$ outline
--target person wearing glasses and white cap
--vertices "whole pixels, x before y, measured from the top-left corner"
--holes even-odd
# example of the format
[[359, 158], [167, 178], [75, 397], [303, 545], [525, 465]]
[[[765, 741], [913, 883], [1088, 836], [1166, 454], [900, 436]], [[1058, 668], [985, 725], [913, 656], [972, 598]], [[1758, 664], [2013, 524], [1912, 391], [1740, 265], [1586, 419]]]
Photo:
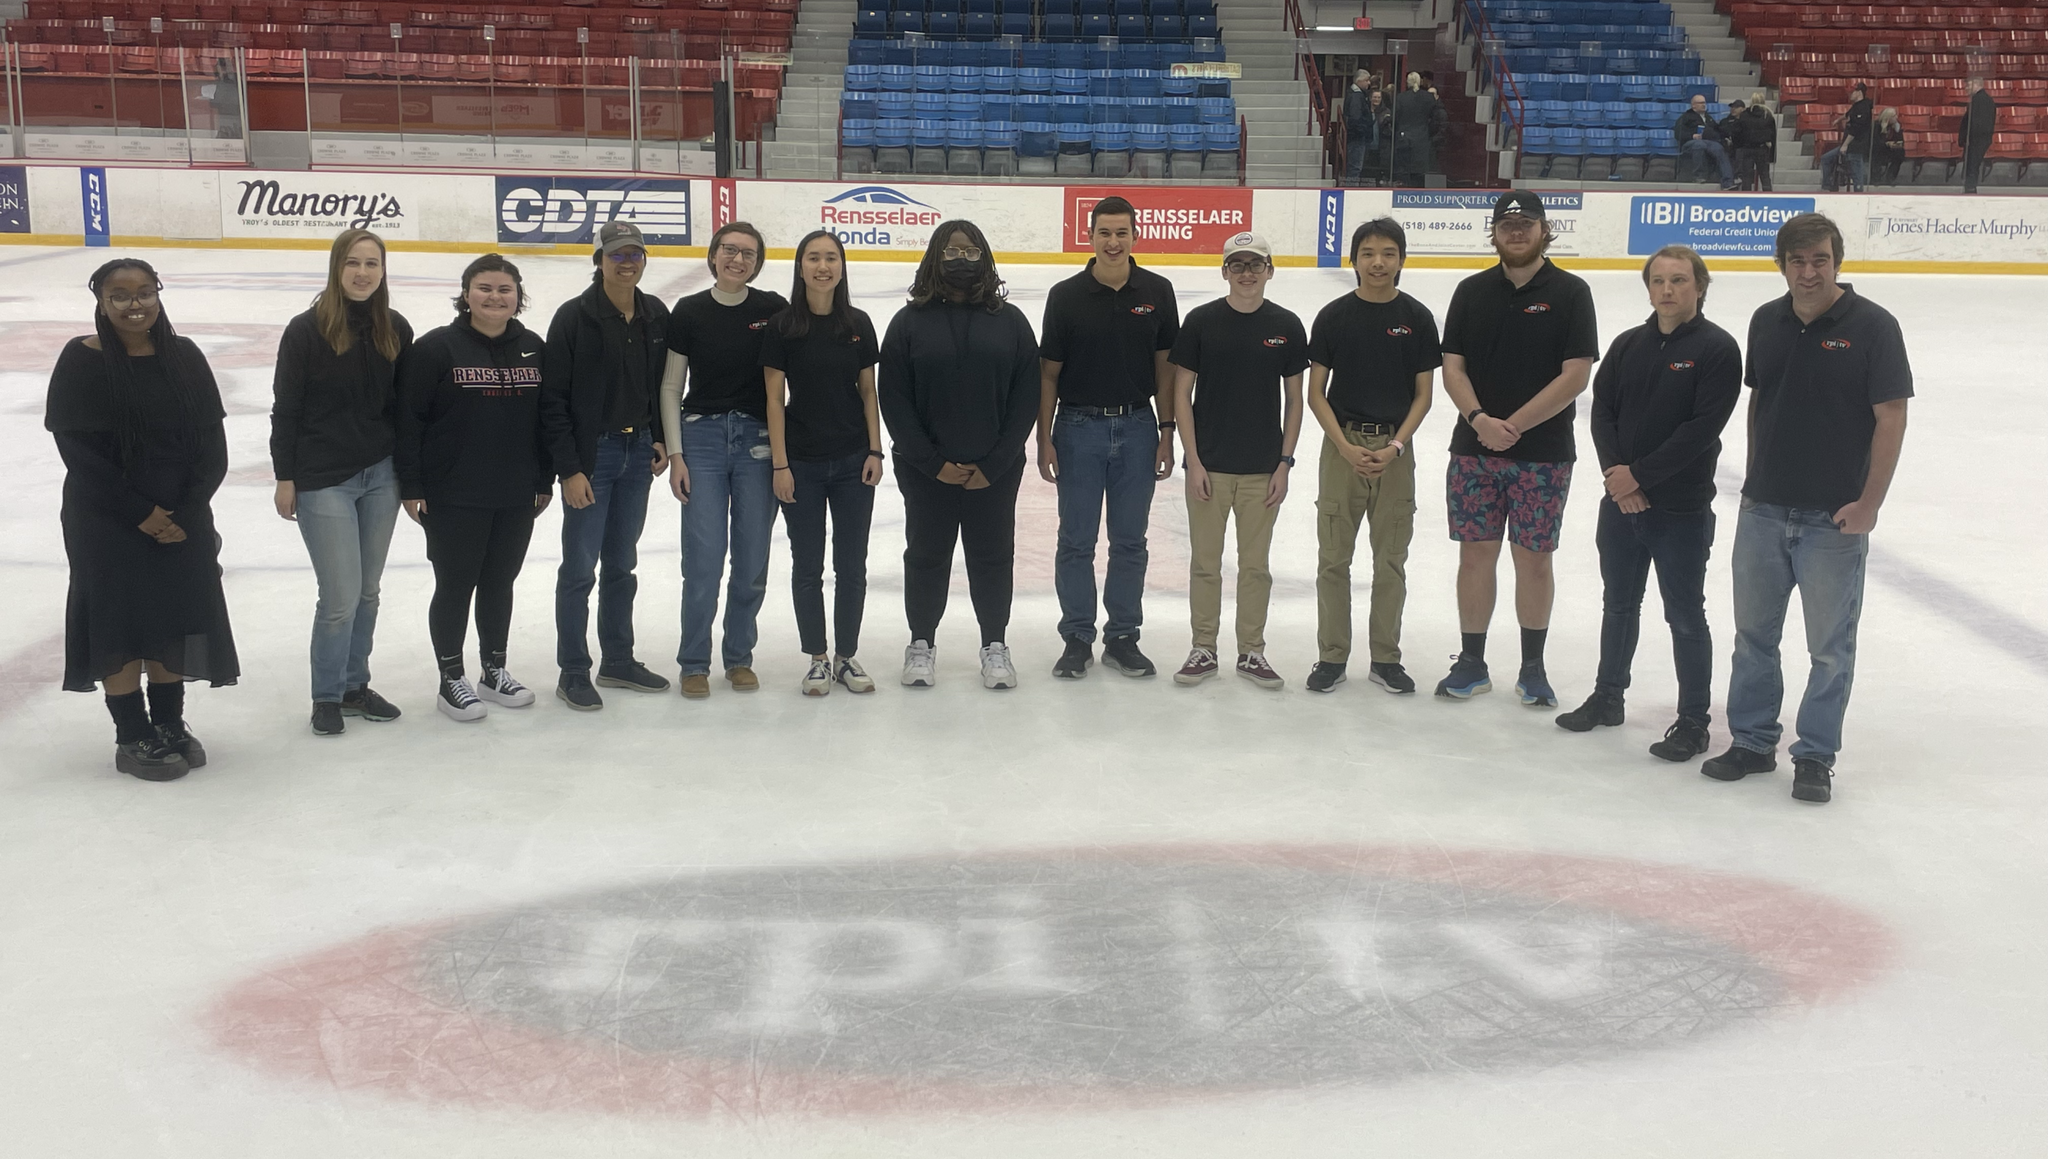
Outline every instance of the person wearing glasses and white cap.
[[678, 655], [682, 696], [696, 700], [709, 696], [712, 628], [729, 544], [732, 563], [721, 651], [726, 678], [735, 691], [757, 691], [760, 682], [751, 667], [759, 611], [765, 598], [772, 531], [778, 505], [772, 489], [772, 461], [766, 421], [767, 394], [760, 356], [762, 339], [771, 318], [788, 304], [782, 295], [748, 285], [763, 267], [766, 245], [757, 229], [744, 221], [722, 226], [709, 241], [707, 259], [714, 285], [677, 301], [670, 315], [667, 338], [670, 351], [660, 390], [661, 421], [671, 469], [671, 491], [682, 505], [683, 564], [682, 635]]
[[1236, 672], [1261, 687], [1276, 689], [1285, 683], [1266, 660], [1264, 631], [1272, 584], [1267, 558], [1280, 504], [1286, 497], [1303, 410], [1302, 377], [1308, 363], [1308, 339], [1300, 317], [1264, 297], [1273, 273], [1270, 244], [1255, 232], [1240, 232], [1226, 241], [1221, 269], [1228, 295], [1191, 310], [1176, 336], [1169, 359], [1175, 369], [1173, 412], [1183, 417], [1179, 432], [1185, 456], [1186, 498], [1190, 530], [1190, 599], [1193, 640], [1188, 658], [1174, 678], [1181, 685], [1197, 685], [1218, 672], [1223, 538], [1233, 514], [1237, 523]]
[[643, 232], [631, 222], [612, 220], [599, 229], [592, 259], [597, 268], [587, 291], [560, 306], [550, 324], [544, 354], [540, 414], [541, 434], [563, 495], [562, 552], [556, 595], [558, 698], [579, 712], [600, 709], [603, 701], [592, 685], [587, 633], [590, 593], [597, 586], [600, 656], [596, 684], [653, 693], [667, 690], [669, 683], [634, 659], [632, 610], [636, 589], [637, 542], [643, 530], [651, 478], [666, 462], [665, 447], [653, 434], [654, 407], [666, 356], [667, 306], [639, 289], [648, 258]]

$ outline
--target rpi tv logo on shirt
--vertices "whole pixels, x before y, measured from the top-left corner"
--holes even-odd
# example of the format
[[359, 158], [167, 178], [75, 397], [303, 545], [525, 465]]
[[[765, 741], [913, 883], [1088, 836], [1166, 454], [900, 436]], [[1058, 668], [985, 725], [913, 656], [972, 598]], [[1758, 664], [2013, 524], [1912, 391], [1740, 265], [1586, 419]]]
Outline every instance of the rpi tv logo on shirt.
[[1631, 204], [1628, 252], [1632, 255], [1648, 255], [1667, 245], [1684, 244], [1707, 256], [1772, 256], [1778, 229], [1791, 217], [1815, 211], [1815, 200], [1810, 197], [1705, 197], [1635, 196]]
[[497, 177], [498, 241], [549, 244], [592, 244], [602, 226], [616, 219], [638, 225], [649, 245], [691, 245], [690, 181], [669, 179], [612, 179], [501, 177]]

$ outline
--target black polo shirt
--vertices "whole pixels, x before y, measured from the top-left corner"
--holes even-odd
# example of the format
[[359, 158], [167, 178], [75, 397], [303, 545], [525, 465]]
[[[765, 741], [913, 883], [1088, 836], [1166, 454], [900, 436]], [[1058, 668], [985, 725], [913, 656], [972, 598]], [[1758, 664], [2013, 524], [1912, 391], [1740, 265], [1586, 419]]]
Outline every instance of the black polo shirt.
[[1397, 291], [1396, 299], [1385, 303], [1368, 302], [1352, 292], [1327, 304], [1317, 316], [1310, 333], [1309, 358], [1330, 371], [1325, 397], [1341, 421], [1400, 426], [1415, 402], [1416, 376], [1442, 366], [1438, 327], [1430, 309], [1406, 293]]
[[1132, 258], [1130, 275], [1122, 289], [1112, 289], [1094, 278], [1092, 257], [1083, 271], [1056, 284], [1047, 296], [1039, 351], [1044, 359], [1062, 364], [1056, 395], [1065, 404], [1111, 407], [1146, 403], [1156, 391], [1155, 353], [1171, 350], [1179, 331], [1179, 316], [1173, 286], [1165, 277], [1141, 268]]
[[612, 362], [614, 351], [622, 358], [620, 374], [607, 376], [604, 414], [607, 431], [646, 427], [656, 410], [648, 378], [648, 328], [646, 311], [638, 309], [630, 322], [608, 296], [599, 294], [598, 308], [608, 363]]
[[1720, 436], [1741, 394], [1742, 355], [1733, 337], [1702, 314], [1664, 335], [1654, 313], [1644, 325], [1623, 332], [1609, 349], [1592, 384], [1591, 435], [1601, 468], [1626, 464], [1653, 508], [1677, 512], [1697, 511], [1710, 506], [1716, 492], [1714, 476], [1721, 448]]
[[1746, 383], [1755, 392], [1748, 470], [1742, 494], [1753, 501], [1830, 513], [1860, 498], [1867, 477], [1876, 422], [1873, 405], [1913, 396], [1912, 374], [1900, 325], [1888, 311], [1856, 294], [1849, 283], [1841, 283], [1842, 297], [1809, 325], [1795, 315], [1789, 295], [1763, 305], [1753, 315], [1749, 332]]
[[[1600, 357], [1593, 297], [1585, 281], [1545, 260], [1530, 281], [1517, 289], [1499, 264], [1462, 280], [1455, 292], [1445, 319], [1442, 353], [1462, 355], [1479, 404], [1492, 417], [1506, 419], [1560, 375], [1566, 360]], [[1461, 416], [1454, 429], [1450, 450], [1455, 455], [1499, 457], [1529, 462], [1570, 462], [1576, 458], [1573, 426], [1576, 404], [1568, 404], [1560, 413], [1526, 431], [1508, 451], [1496, 453], [1483, 447], [1472, 427]]]
[[1298, 315], [1268, 300], [1248, 314], [1235, 309], [1226, 298], [1206, 303], [1191, 311], [1171, 351], [1170, 362], [1197, 374], [1192, 401], [1199, 459], [1206, 470], [1228, 474], [1269, 474], [1276, 470], [1283, 450], [1283, 380], [1306, 370], [1308, 339]]

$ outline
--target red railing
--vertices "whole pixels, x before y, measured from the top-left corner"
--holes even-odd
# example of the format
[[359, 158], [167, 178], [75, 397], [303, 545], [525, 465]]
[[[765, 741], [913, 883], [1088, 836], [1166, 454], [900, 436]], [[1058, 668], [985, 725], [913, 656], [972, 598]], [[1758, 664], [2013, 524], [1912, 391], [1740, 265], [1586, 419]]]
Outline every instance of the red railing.
[[[1333, 162], [1337, 167], [1334, 172], [1342, 174], [1341, 160], [1335, 161], [1337, 143], [1328, 97], [1313, 56], [1297, 51], [1295, 55], [1295, 79], [1306, 79], [1310, 98], [1310, 118], [1303, 131], [1316, 133], [1321, 143], [1321, 163], [1324, 168], [1323, 178], [1329, 178]], [[1283, 29], [1299, 39], [1307, 33], [1298, 0], [1283, 0]]]
[[[1524, 99], [1512, 74], [1503, 61], [1488, 50], [1488, 44], [1499, 42], [1480, 4], [1473, 0], [1458, 0], [1458, 15], [1460, 20], [1471, 28], [1476, 42], [1474, 59], [1475, 71], [1491, 85], [1495, 99], [1496, 118], [1501, 128], [1500, 142], [1503, 150], [1507, 149], [1510, 129], [1516, 133], [1518, 146], [1520, 129], [1526, 123]], [[1496, 174], [1489, 173], [1483, 176], [1488, 185], [1498, 180]]]

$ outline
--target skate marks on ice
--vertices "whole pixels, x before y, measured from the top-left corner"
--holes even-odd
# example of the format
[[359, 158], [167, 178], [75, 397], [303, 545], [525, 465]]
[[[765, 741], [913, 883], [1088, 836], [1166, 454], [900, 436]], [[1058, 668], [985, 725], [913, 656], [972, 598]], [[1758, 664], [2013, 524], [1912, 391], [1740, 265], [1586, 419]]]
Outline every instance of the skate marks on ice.
[[864, 862], [691, 873], [368, 938], [272, 968], [232, 989], [207, 1015], [215, 1042], [262, 1069], [343, 1089], [470, 1104], [684, 1116], [859, 1113], [1126, 1105], [1245, 1092], [1414, 1079], [1438, 1072], [1522, 1072], [1675, 1047], [1784, 1016], [1868, 982], [1889, 956], [1889, 935], [1868, 915], [1777, 883], [1622, 861], [1435, 850], [1161, 846]]

